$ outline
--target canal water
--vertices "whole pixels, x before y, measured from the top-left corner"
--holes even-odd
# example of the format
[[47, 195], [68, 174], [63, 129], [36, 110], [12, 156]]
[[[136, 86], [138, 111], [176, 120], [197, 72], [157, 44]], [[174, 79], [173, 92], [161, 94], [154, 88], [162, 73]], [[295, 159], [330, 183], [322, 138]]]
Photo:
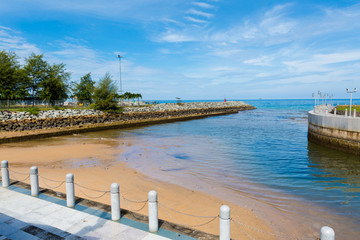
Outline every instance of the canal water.
[[[314, 107], [314, 100], [244, 100], [258, 109], [243, 111], [236, 114], [136, 128], [122, 129], [88, 133], [70, 137], [62, 137], [70, 140], [89, 138], [110, 139], [117, 141], [131, 140], [132, 145], [120, 145], [126, 152], [118, 156], [118, 161], [122, 161], [152, 177], [189, 188], [207, 192], [214, 195], [221, 195], [224, 199], [236, 202], [239, 196], [246, 197], [274, 206], [281, 211], [292, 212], [305, 218], [303, 221], [316, 221], [325, 211], [330, 224], [336, 225], [341, 223], [342, 239], [346, 239], [347, 233], [360, 233], [360, 156], [339, 152], [308, 142], [307, 137], [307, 112]], [[333, 100], [335, 104], [346, 104], [347, 100]], [[355, 100], [354, 104], [360, 104], [360, 100]]]
[[[286, 208], [290, 202], [298, 201], [307, 204], [296, 210], [302, 212], [301, 208], [308, 208], [315, 209], [313, 215], [317, 215], [317, 211], [325, 211], [335, 215], [334, 222], [339, 221], [348, 222], [360, 226], [360, 157], [322, 147], [307, 141], [307, 112], [314, 107], [314, 100], [247, 100], [246, 102], [256, 107], [256, 110], [245, 111], [230, 115], [137, 128], [99, 132], [84, 134], [88, 137], [100, 137], [118, 139], [136, 139], [138, 143], [131, 145], [121, 157], [123, 161], [127, 161], [131, 166], [153, 177], [216, 195], [216, 186], [226, 190], [229, 196], [247, 195], [267, 203], [272, 204], [286, 211], [293, 211], [292, 207]], [[347, 100], [334, 100], [334, 104], [346, 104]], [[360, 227], [356, 229], [346, 229], [346, 231], [360, 231]], [[360, 100], [355, 100], [353, 104], [360, 104]]]

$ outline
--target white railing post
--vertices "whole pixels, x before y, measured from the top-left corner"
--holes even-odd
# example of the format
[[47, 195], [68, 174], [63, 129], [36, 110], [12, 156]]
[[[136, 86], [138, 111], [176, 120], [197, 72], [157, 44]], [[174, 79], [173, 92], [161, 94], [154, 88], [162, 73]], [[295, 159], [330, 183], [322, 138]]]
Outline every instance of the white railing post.
[[335, 107], [334, 112], [335, 117], [337, 112], [336, 108]]
[[158, 209], [157, 192], [153, 190], [148, 193], [148, 197], [149, 223], [149, 231], [152, 232], [157, 232], [158, 230]]
[[222, 240], [230, 240], [230, 207], [229, 207], [226, 205], [222, 205], [220, 208], [220, 229], [220, 234], [219, 239]]
[[321, 227], [320, 240], [335, 240], [335, 234], [334, 230], [330, 227], [326, 226]]
[[354, 109], [354, 118], [356, 118], [356, 109]]
[[10, 183], [9, 175], [8, 162], [7, 160], [3, 160], [1, 163], [1, 167], [2, 181], [2, 187], [7, 187], [5, 188], [9, 187]]
[[31, 196], [38, 196], [39, 194], [39, 189], [38, 172], [38, 167], [36, 166], [32, 166], [30, 169], [30, 174], [31, 190]]
[[74, 175], [71, 173], [70, 173], [66, 175], [66, 193], [67, 207], [74, 207], [75, 205], [75, 197], [74, 180]]
[[119, 188], [119, 184], [117, 183], [112, 183], [111, 188], [111, 212], [112, 220], [115, 221], [120, 220], [121, 215], [120, 210], [120, 201]]
[[348, 115], [348, 112], [346, 108], [345, 110], [345, 117], [349, 116]]

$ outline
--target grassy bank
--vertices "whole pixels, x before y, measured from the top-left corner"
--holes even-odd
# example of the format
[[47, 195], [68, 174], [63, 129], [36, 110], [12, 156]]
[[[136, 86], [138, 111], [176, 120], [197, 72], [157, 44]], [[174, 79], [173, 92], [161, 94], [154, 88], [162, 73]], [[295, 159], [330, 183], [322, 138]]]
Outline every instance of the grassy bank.
[[[345, 111], [346, 108], [349, 112], [350, 110], [350, 106], [348, 105], [340, 105], [336, 107], [337, 111]], [[352, 112], [355, 108], [357, 112], [360, 112], [360, 105], [352, 105]]]

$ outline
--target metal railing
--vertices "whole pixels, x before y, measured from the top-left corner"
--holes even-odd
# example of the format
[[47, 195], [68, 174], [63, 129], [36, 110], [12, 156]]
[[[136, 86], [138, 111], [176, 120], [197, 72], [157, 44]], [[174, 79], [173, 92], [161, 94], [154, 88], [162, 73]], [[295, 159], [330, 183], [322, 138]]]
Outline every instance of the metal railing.
[[[111, 185], [110, 190], [98, 190], [74, 182], [74, 175], [70, 173], [66, 175], [66, 180], [64, 181], [53, 180], [38, 174], [38, 168], [34, 166], [30, 168], [30, 173], [23, 173], [15, 171], [9, 169], [8, 161], [4, 160], [1, 163], [1, 171], [2, 187], [7, 188], [10, 184], [10, 176], [9, 172], [12, 173], [12, 177], [18, 181], [24, 181], [30, 178], [31, 190], [31, 196], [39, 196], [39, 183], [38, 178], [45, 180], [43, 183], [51, 189], [56, 189], [66, 183], [66, 193], [67, 207], [75, 208], [75, 186], [87, 197], [91, 199], [98, 199], [110, 193], [111, 197], [111, 214], [113, 222], [121, 219], [120, 197], [126, 201], [135, 204], [142, 204], [140, 208], [136, 209], [130, 209], [131, 211], [138, 212], [145, 208], [148, 204], [148, 216], [149, 232], [157, 232], [159, 229], [158, 206], [163, 210], [172, 221], [186, 227], [200, 227], [209, 224], [219, 218], [219, 240], [230, 240], [230, 229], [231, 223], [250, 240], [256, 240], [248, 231], [244, 229], [250, 230], [275, 237], [278, 239], [302, 239], [295, 236], [280, 233], [276, 233], [265, 231], [257, 227], [254, 227], [238, 220], [230, 217], [230, 207], [223, 205], [220, 207], [220, 211], [218, 215], [210, 216], [204, 216], [191, 214], [176, 210], [159, 201], [158, 200], [157, 191], [149, 191], [147, 200], [138, 200], [130, 199], [121, 194], [120, 195], [119, 186], [116, 182]], [[208, 219], [203, 222], [192, 225], [184, 223], [174, 218], [172, 213], [179, 214], [198, 219]], [[335, 233], [333, 229], [327, 226], [323, 226], [320, 230], [320, 240], [335, 240]], [[93, 196], [84, 192], [84, 190], [99, 193], [101, 195]], [[45, 181], [57, 183], [55, 187], [46, 184]], [[23, 179], [18, 180], [14, 175], [27, 176]]]

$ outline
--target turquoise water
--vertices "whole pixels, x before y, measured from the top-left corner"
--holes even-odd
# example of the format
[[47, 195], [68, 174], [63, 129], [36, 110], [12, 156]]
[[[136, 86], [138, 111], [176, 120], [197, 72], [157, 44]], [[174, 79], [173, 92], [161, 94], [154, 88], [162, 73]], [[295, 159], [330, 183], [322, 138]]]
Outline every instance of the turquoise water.
[[[146, 173], [153, 173], [154, 169], [161, 169], [155, 175], [175, 183], [182, 183], [186, 186], [212, 192], [198, 182], [206, 182], [210, 185], [218, 185], [232, 192], [251, 195], [282, 207], [292, 200], [306, 202], [311, 206], [321, 207], [335, 215], [350, 219], [356, 224], [360, 224], [360, 157], [325, 148], [307, 141], [307, 112], [313, 108], [314, 100], [244, 100], [258, 109], [240, 112], [236, 114], [208, 118], [118, 131], [118, 136], [141, 139], [141, 145], [133, 146], [127, 151], [126, 155], [133, 167], [140, 169]], [[349, 100], [333, 100], [337, 104], [345, 104]], [[360, 104], [360, 100], [354, 100], [354, 104]], [[193, 179], [187, 183], [186, 178]]]
[[[123, 149], [124, 153], [117, 156], [115, 161], [124, 162], [150, 176], [165, 181], [208, 193], [241, 205], [246, 205], [246, 199], [258, 201], [276, 209], [275, 214], [286, 213], [299, 219], [300, 222], [310, 225], [317, 231], [323, 225], [335, 226], [336, 231], [342, 233], [341, 239], [354, 239], [360, 231], [360, 157], [325, 148], [307, 141], [307, 112], [313, 108], [314, 100], [244, 100], [254, 106], [257, 110], [245, 111], [234, 114], [187, 121], [156, 125], [145, 127], [103, 131], [55, 138], [52, 140], [63, 143], [81, 141], [85, 139], [109, 139], [115, 143], [111, 146]], [[348, 100], [332, 100], [336, 104], [346, 104]], [[354, 100], [354, 104], [360, 104], [360, 100]], [[40, 140], [47, 145], [49, 140]]]

